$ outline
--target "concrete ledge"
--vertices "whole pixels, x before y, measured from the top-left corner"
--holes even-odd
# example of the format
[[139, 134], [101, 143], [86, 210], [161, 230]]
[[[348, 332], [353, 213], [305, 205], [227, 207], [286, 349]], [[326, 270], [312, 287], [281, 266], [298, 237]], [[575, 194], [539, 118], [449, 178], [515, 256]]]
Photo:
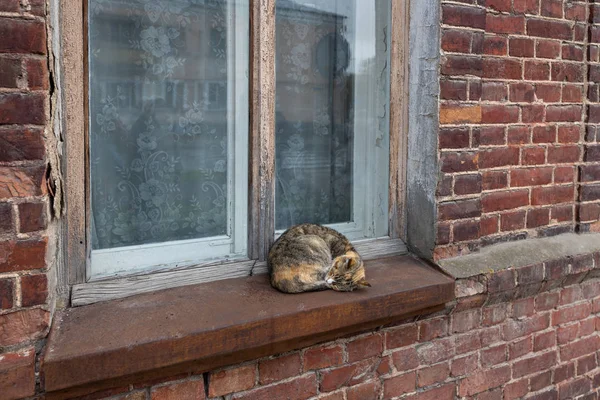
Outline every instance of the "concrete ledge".
[[515, 268], [548, 262], [574, 256], [600, 252], [600, 234], [577, 234], [569, 233], [547, 238], [531, 239], [498, 244], [484, 248], [478, 253], [438, 261], [439, 266], [446, 272], [458, 279], [481, 275], [514, 267]]

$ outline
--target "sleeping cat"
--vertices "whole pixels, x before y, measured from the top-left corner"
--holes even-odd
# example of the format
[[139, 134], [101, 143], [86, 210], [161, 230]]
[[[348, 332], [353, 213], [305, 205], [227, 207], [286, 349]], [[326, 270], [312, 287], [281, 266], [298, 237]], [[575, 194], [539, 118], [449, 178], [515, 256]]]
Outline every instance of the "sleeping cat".
[[301, 224], [293, 227], [284, 232], [271, 247], [267, 260], [271, 278], [271, 285], [282, 292], [293, 293], [331, 289], [338, 291], [352, 291], [358, 287], [371, 286], [365, 279], [364, 262], [346, 237], [333, 229], [314, 224]]

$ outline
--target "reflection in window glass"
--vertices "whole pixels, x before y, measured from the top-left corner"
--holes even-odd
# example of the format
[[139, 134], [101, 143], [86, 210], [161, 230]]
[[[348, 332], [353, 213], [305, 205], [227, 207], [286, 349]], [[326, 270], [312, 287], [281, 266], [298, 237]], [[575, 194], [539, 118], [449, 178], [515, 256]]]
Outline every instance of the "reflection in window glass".
[[276, 227], [281, 230], [298, 223], [309, 222], [332, 225], [354, 238], [385, 236], [387, 232], [387, 219], [389, 159], [389, 71], [388, 52], [390, 1], [360, 0], [276, 0]]
[[[235, 224], [234, 202], [245, 205], [245, 184], [235, 185], [235, 179], [246, 182], [247, 125], [248, 1], [218, 0], [207, 1], [189, 0], [89, 0], [89, 123], [91, 178], [92, 246], [95, 251], [160, 243], [187, 243], [199, 253], [195, 259], [243, 252], [245, 243], [235, 243], [237, 226], [240, 232], [245, 229], [245, 221]], [[223, 248], [217, 251], [203, 253], [201, 244], [184, 242], [203, 238], [222, 238], [222, 242], [211, 240], [211, 249]], [[171, 258], [188, 253], [178, 248], [168, 254]], [[104, 253], [96, 251], [97, 259]]]

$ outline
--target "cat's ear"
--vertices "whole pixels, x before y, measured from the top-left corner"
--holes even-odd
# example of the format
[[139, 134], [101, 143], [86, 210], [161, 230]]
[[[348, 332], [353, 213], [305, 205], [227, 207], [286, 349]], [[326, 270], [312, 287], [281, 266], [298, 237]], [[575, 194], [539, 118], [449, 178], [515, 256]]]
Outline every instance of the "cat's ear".
[[356, 283], [359, 284], [357, 285], [364, 287], [371, 287], [371, 284], [364, 279], [362, 279]]
[[348, 267], [351, 271], [352, 270], [359, 267], [359, 264], [358, 259], [357, 259], [354, 257], [350, 257], [348, 260]]

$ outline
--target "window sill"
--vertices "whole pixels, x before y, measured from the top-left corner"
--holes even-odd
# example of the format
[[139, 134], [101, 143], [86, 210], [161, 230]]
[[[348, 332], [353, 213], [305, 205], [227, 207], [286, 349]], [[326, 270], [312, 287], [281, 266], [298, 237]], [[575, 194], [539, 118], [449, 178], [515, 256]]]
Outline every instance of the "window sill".
[[327, 291], [290, 295], [282, 294], [271, 288], [266, 275], [232, 279], [165, 290], [66, 310], [56, 316], [48, 342], [42, 368], [46, 390], [54, 398], [76, 396], [107, 388], [190, 372], [198, 373], [252, 359], [296, 349], [390, 323], [402, 317], [417, 314], [443, 305], [454, 298], [454, 280], [421, 261], [409, 256], [393, 256], [367, 262], [367, 277], [374, 287], [349, 293]]

